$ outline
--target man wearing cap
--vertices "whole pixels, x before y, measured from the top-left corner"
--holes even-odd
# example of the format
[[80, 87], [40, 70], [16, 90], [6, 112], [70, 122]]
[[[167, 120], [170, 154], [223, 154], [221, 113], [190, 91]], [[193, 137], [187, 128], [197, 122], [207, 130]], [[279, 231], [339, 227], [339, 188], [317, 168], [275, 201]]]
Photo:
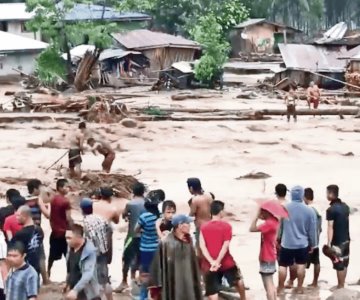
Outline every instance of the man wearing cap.
[[304, 293], [303, 286], [305, 275], [305, 269], [308, 259], [309, 254], [317, 244], [316, 223], [316, 219], [314, 214], [311, 209], [303, 203], [304, 195], [304, 189], [300, 186], [294, 186], [291, 191], [291, 202], [285, 206], [289, 214], [289, 219], [282, 219], [283, 227], [283, 233], [281, 239], [281, 246], [279, 258], [279, 279], [278, 294], [283, 293], [287, 272], [287, 268], [296, 265], [297, 269], [297, 273], [298, 285], [296, 291], [298, 293]]
[[93, 204], [92, 200], [88, 198], [81, 199], [80, 205], [84, 218], [84, 232], [87, 239], [91, 241], [94, 245], [97, 251], [97, 277], [99, 283], [102, 288], [102, 292], [108, 300], [114, 299], [112, 297], [112, 289], [110, 283], [109, 277], [108, 262], [108, 253], [110, 249], [109, 237], [108, 233], [110, 224], [105, 220], [99, 216], [93, 214]]
[[205, 193], [202, 188], [201, 181], [197, 178], [189, 178], [187, 181], [189, 192], [191, 193], [192, 197], [189, 202], [190, 208], [190, 216], [195, 216], [195, 221], [196, 231], [195, 235], [197, 243], [199, 238], [200, 231], [200, 227], [205, 223], [211, 220], [211, 216], [210, 207], [214, 197], [209, 193]]
[[160, 300], [198, 300], [203, 298], [200, 280], [200, 273], [197, 259], [194, 247], [192, 245], [190, 234], [190, 224], [194, 219], [185, 215], [175, 215], [172, 220], [174, 228], [172, 232], [163, 240], [160, 243], [150, 271], [150, 288], [158, 288], [158, 295], [153, 299]]

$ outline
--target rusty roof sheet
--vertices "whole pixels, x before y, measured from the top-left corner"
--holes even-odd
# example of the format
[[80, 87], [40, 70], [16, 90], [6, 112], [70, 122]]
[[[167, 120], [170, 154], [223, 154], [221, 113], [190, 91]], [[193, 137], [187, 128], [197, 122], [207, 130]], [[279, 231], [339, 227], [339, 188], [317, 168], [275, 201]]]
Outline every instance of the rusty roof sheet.
[[284, 24], [274, 22], [267, 20], [264, 18], [256, 18], [252, 19], [249, 19], [233, 27], [239, 29], [240, 29], [255, 25], [264, 23], [272, 25], [277, 27], [294, 30], [295, 31], [301, 32], [301, 30], [295, 28]]
[[343, 47], [338, 50], [331, 51], [325, 47], [319, 46], [308, 45], [298, 44], [279, 44], [279, 48], [285, 64], [288, 69], [302, 70], [316, 72], [341, 72], [345, 71], [346, 61], [338, 58], [345, 54], [346, 54], [346, 49], [347, 48]]
[[125, 48], [130, 50], [143, 50], [148, 49], [168, 47], [185, 48], [200, 49], [200, 44], [194, 41], [186, 39], [180, 36], [176, 36], [164, 33], [159, 32], [155, 32], [143, 29], [135, 30], [123, 33], [118, 33], [112, 34], [113, 38]]

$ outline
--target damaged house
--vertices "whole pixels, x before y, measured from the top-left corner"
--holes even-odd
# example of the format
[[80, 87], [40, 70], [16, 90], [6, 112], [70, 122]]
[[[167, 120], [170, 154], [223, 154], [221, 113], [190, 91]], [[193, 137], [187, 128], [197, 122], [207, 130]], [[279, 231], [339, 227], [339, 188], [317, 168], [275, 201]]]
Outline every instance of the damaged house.
[[7, 80], [11, 76], [16, 76], [20, 73], [13, 69], [16, 69], [28, 74], [32, 73], [35, 69], [36, 65], [36, 58], [44, 49], [48, 47], [48, 44], [43, 42], [13, 34], [6, 32], [0, 31], [0, 41], [7, 41], [0, 43], [0, 76], [2, 77], [6, 76]]
[[148, 58], [150, 62], [149, 74], [146, 75], [150, 78], [157, 78], [160, 71], [170, 68], [173, 63], [181, 61], [193, 61], [201, 48], [198, 43], [184, 38], [180, 36], [174, 36], [169, 34], [141, 29], [142, 30], [134, 30], [129, 32], [112, 34], [113, 37], [117, 46], [127, 51], [136, 51], [140, 52]]
[[321, 88], [330, 89], [337, 89], [343, 87], [343, 84], [330, 79], [332, 78], [338, 80], [344, 81], [344, 78], [346, 66], [346, 61], [338, 58], [346, 54], [347, 51], [345, 47], [331, 48], [320, 46], [297, 44], [279, 44], [279, 47], [284, 63], [286, 69], [275, 74], [275, 85], [286, 78], [287, 78], [299, 85], [305, 87], [309, 86], [310, 81], [316, 82]]
[[232, 51], [232, 56], [234, 57], [238, 56], [240, 52], [247, 53], [255, 52], [258, 53], [272, 53], [277, 52], [277, 45], [280, 43], [285, 43], [301, 41], [303, 35], [301, 30], [282, 24], [269, 21], [265, 19], [250, 19], [242, 23], [241, 23], [234, 27], [230, 34], [231, 47]]

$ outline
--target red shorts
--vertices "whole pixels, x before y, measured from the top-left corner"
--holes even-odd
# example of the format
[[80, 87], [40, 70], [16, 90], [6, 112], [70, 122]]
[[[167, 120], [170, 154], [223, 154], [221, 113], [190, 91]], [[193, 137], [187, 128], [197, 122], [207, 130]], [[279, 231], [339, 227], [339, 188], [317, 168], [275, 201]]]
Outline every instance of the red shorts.
[[313, 98], [311, 98], [310, 101], [310, 103], [313, 103], [314, 109], [317, 109], [319, 105], [319, 101], [320, 103], [319, 99]]

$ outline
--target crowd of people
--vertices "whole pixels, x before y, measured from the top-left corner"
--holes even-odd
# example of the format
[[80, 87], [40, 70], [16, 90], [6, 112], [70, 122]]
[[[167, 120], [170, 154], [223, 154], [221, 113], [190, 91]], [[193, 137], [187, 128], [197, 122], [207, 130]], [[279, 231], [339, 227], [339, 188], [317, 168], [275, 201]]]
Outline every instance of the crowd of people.
[[[42, 182], [37, 179], [30, 180], [27, 185], [29, 195], [23, 197], [18, 190], [10, 189], [5, 193], [9, 205], [0, 209], [0, 299], [13, 300], [37, 299], [40, 285], [49, 283], [54, 262], [65, 256], [67, 273], [64, 290], [64, 298], [68, 300], [86, 300], [113, 299], [113, 293], [121, 293], [129, 288], [129, 270], [132, 286], [139, 286], [138, 298], [142, 300], [197, 300], [202, 299], [217, 300], [224, 283], [236, 290], [242, 300], [246, 299], [247, 295], [243, 276], [230, 251], [232, 236], [232, 225], [225, 220], [225, 203], [216, 199], [215, 194], [204, 192], [199, 178], [188, 178], [187, 183], [191, 198], [189, 202], [189, 214], [177, 214], [175, 201], [167, 200], [164, 190], [146, 191], [146, 186], [138, 181], [133, 187], [133, 197], [128, 202], [121, 216], [117, 208], [112, 202], [113, 190], [104, 186], [79, 202], [83, 218], [82, 222], [76, 222], [72, 219], [70, 202], [68, 198], [69, 182], [65, 179], [58, 179], [55, 192], [48, 204], [42, 197]], [[288, 288], [292, 288], [297, 280], [296, 293], [304, 293], [305, 270], [314, 264], [312, 287], [317, 288], [320, 271], [320, 249], [319, 238], [322, 231], [321, 213], [314, 206], [314, 193], [311, 188], [293, 187], [290, 192], [290, 200], [287, 199], [288, 188], [283, 184], [278, 184], [275, 188], [277, 199], [259, 202], [259, 209], [250, 226], [250, 231], [262, 234], [259, 258], [259, 269], [267, 299], [274, 300]], [[337, 288], [344, 288], [349, 260], [350, 239], [349, 232], [349, 207], [339, 199], [339, 187], [330, 184], [327, 188], [327, 195], [330, 205], [326, 212], [327, 227], [327, 243], [321, 251], [331, 259], [338, 278]], [[111, 284], [109, 270], [113, 255], [113, 224], [118, 224], [121, 217], [129, 224], [124, 244], [121, 285], [113, 290]], [[42, 216], [49, 218], [51, 228], [49, 252], [46, 269], [45, 242], [41, 222]], [[276, 289], [273, 277], [279, 266], [278, 285]], [[291, 276], [286, 284], [288, 269]], [[193, 221], [195, 232], [191, 231]]]

